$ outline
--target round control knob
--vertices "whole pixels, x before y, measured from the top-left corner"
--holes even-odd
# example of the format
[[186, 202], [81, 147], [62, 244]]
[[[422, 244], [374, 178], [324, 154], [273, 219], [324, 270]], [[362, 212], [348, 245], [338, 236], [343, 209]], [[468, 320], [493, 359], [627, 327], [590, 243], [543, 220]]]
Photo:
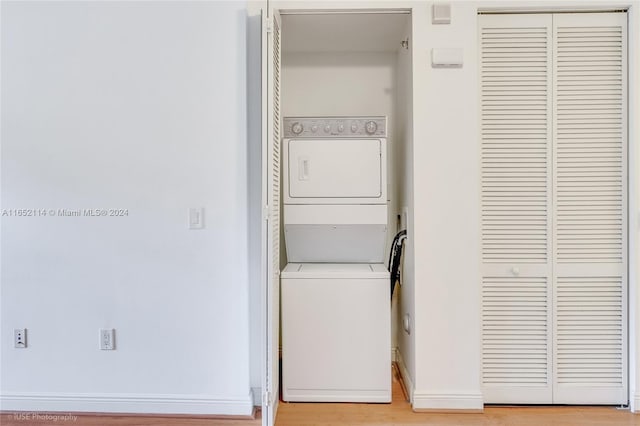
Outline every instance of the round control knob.
[[331, 131], [331, 127], [330, 124], [326, 124], [324, 127], [324, 131], [327, 133], [328, 133]]
[[365, 126], [365, 129], [368, 134], [372, 134], [375, 133], [378, 127], [375, 121], [368, 121]]
[[303, 130], [303, 125], [298, 122], [294, 122], [292, 126], [292, 129], [291, 129], [294, 134], [299, 135]]
[[342, 123], [338, 124], [337, 128], [338, 132], [343, 132], [344, 130], [344, 125], [345, 124]]
[[311, 131], [314, 133], [316, 133], [318, 129], [318, 126], [314, 124], [314, 125], [311, 126]]
[[356, 123], [353, 123], [351, 126], [351, 132], [354, 133], [358, 130], [358, 127]]

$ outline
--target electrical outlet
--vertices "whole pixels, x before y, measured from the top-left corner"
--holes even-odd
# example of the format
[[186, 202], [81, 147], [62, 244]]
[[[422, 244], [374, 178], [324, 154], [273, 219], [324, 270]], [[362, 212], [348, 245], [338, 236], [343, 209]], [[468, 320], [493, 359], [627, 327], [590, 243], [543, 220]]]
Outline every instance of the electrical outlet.
[[17, 348], [26, 348], [27, 346], [26, 333], [26, 329], [14, 329], [14, 347]]
[[99, 349], [104, 350], [115, 350], [115, 329], [99, 329]]

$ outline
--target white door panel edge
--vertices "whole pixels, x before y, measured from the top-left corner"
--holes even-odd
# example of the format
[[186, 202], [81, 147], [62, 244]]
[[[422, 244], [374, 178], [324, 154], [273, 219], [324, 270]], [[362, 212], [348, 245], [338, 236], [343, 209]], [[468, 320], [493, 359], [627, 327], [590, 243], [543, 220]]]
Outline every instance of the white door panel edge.
[[280, 64], [281, 60], [280, 43], [280, 20], [278, 12], [270, 8], [266, 13], [262, 11], [263, 18], [262, 43], [262, 129], [262, 204], [266, 209], [262, 229], [262, 284], [263, 354], [262, 363], [264, 370], [262, 377], [262, 426], [274, 426], [276, 417], [279, 389], [279, 302], [280, 272], [279, 268], [280, 238], [280, 129]]

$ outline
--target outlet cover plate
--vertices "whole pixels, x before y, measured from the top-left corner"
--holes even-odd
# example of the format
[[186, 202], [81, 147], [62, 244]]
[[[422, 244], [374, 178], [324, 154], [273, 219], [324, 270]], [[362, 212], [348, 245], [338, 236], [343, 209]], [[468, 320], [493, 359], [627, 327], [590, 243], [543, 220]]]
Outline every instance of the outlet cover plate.
[[14, 329], [14, 347], [17, 348], [26, 348], [27, 346], [26, 333], [26, 329]]

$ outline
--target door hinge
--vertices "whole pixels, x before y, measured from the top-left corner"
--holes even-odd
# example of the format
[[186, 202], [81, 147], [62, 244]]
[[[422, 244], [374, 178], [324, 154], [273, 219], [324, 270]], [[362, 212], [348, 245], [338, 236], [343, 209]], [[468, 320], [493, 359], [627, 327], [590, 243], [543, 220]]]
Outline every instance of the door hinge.
[[270, 209], [269, 205], [267, 205], [263, 207], [262, 216], [263, 220], [269, 220], [270, 218]]
[[264, 392], [263, 395], [263, 405], [268, 406], [271, 404], [272, 400], [271, 392]]
[[273, 32], [273, 21], [272, 23], [271, 19], [267, 19], [265, 23], [265, 27], [266, 33], [268, 33], [269, 34]]

